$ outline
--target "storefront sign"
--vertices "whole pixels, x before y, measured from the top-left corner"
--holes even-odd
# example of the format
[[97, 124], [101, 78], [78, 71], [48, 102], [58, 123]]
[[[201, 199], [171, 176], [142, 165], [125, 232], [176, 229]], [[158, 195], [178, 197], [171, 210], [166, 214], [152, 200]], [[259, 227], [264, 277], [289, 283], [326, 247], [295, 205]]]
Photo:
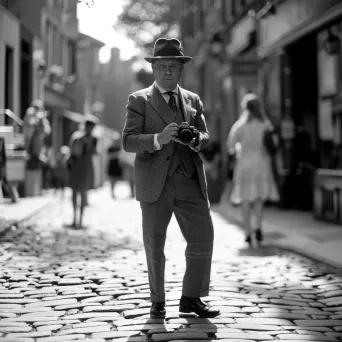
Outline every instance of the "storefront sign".
[[276, 14], [263, 19], [260, 22], [260, 31], [259, 44], [261, 51], [269, 48], [285, 36], [299, 29], [311, 21], [315, 19], [331, 8], [335, 5], [340, 3], [340, 0], [289, 0], [279, 4], [276, 8]]

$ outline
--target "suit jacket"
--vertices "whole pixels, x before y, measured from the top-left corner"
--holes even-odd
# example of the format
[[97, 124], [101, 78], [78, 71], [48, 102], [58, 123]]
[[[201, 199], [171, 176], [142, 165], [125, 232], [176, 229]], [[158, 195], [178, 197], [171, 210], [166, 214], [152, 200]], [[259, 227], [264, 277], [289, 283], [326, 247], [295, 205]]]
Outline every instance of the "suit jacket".
[[[174, 114], [166, 102], [155, 83], [148, 88], [136, 92], [130, 95], [127, 104], [126, 122], [123, 131], [123, 147], [125, 151], [136, 153], [135, 163], [135, 180], [136, 200], [144, 202], [153, 202], [157, 200], [161, 194], [167, 175], [175, 142], [173, 141], [162, 146], [161, 150], [154, 150], [154, 133], [161, 133], [166, 126], [174, 121]], [[203, 112], [203, 105], [198, 95], [179, 87], [180, 103], [187, 122], [197, 128], [200, 133], [199, 146], [198, 151], [208, 142], [209, 136]], [[203, 197], [207, 199], [207, 188], [204, 170], [203, 163], [198, 153], [191, 150], [191, 154], [196, 166], [201, 190]]]

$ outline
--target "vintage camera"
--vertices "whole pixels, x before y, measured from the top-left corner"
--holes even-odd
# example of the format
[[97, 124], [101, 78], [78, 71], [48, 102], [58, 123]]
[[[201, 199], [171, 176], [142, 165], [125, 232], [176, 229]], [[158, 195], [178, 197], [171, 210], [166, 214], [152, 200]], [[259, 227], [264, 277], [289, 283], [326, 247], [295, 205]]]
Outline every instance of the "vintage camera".
[[190, 126], [187, 122], [183, 122], [178, 128], [177, 137], [181, 142], [186, 143], [190, 143], [195, 137], [195, 144], [193, 145], [197, 146], [199, 143], [199, 132], [194, 126]]

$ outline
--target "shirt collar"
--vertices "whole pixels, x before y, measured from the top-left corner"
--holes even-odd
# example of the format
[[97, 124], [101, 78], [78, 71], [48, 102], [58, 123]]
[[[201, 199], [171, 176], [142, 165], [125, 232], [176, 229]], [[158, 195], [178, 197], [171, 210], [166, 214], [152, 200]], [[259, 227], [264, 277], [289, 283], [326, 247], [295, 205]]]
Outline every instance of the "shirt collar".
[[[158, 88], [162, 95], [163, 94], [167, 92], [167, 90], [163, 89], [161, 86], [160, 87], [156, 81], [156, 84]], [[172, 90], [172, 92], [176, 93], [178, 96], [178, 84], [175, 88], [175, 89]]]

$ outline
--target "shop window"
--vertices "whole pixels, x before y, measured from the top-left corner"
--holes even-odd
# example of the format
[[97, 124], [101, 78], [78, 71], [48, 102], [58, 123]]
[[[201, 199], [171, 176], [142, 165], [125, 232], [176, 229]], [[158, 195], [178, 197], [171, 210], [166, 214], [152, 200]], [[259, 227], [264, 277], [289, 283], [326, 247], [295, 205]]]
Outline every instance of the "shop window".
[[71, 41], [73, 40], [68, 40], [67, 45], [67, 75], [72, 75], [76, 74], [76, 47], [75, 42]]
[[332, 118], [332, 106], [331, 101], [330, 99], [326, 99], [322, 100], [322, 98], [319, 102], [319, 109], [318, 107], [319, 113], [318, 123], [319, 131], [319, 136], [321, 140], [333, 140], [334, 134], [334, 130]]
[[318, 67], [319, 89], [319, 95], [322, 97], [327, 97], [336, 95], [338, 86], [338, 54], [329, 54], [325, 49], [324, 45], [328, 36], [328, 31], [326, 30], [319, 34], [317, 40], [318, 44]]
[[53, 45], [52, 37], [53, 33], [53, 27], [52, 23], [48, 20], [46, 20], [45, 25], [45, 32], [44, 36], [45, 44], [45, 51], [46, 61], [48, 66], [51, 66], [53, 61], [52, 62], [53, 51], [52, 53]]
[[[13, 93], [14, 71], [14, 49], [6, 44], [5, 51], [5, 92], [4, 97], [5, 103], [5, 109], [8, 109], [13, 110]], [[10, 119], [6, 114], [5, 119], [5, 124], [9, 124], [10, 123]]]
[[324, 43], [327, 37], [328, 31], [323, 31], [318, 36], [318, 85], [319, 83], [318, 92], [319, 90], [318, 99], [318, 106], [319, 136], [321, 140], [328, 141], [332, 141], [334, 138], [334, 128], [332, 114], [332, 106], [331, 99], [337, 94], [338, 88], [338, 67], [339, 57], [335, 54], [328, 54], [324, 47]]

